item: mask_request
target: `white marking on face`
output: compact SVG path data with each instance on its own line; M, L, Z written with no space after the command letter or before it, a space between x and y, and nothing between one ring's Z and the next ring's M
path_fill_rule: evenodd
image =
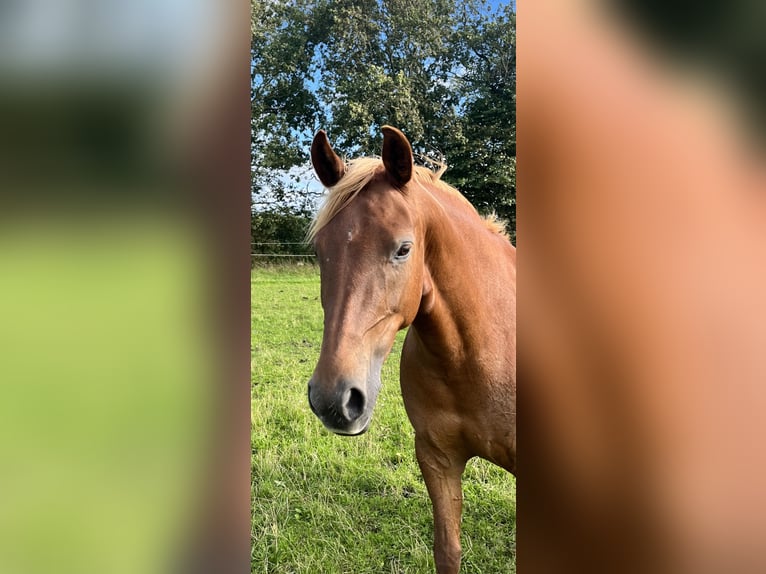
M351 230L350 229L347 233L347 242L351 242L352 240L353 234Z

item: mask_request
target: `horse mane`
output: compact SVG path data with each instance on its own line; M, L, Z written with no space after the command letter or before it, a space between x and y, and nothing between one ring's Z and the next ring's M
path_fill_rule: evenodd
M362 157L346 162L346 171L341 179L335 186L328 188L326 198L309 227L306 238L306 242L312 242L320 230L325 226L363 190L378 173L385 169L381 157ZM423 166L414 165L413 180L425 190L428 191L424 184L428 184L460 199L476 213L475 207L455 188L442 180L441 175L448 169L445 163L428 160L439 168L435 171ZM481 218L487 228L492 232L502 236L508 238L505 223L493 213Z

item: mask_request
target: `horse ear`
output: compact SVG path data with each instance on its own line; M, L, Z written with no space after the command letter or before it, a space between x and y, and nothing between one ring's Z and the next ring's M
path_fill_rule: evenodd
M403 186L412 178L413 164L413 153L409 142L404 134L396 128L386 125L382 127L384 137L383 142L382 158L387 174L396 186L400 187Z
M333 151L326 134L325 130L319 130L315 135L311 147L311 156L312 164L317 175L322 183L326 187L332 187L338 183L342 177L345 171L345 166L343 160Z

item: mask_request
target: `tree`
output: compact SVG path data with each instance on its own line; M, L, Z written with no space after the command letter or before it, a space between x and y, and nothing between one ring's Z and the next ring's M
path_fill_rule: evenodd
M515 89L516 81L515 14L507 5L494 19L473 15L472 24L460 27L457 44L462 61L473 61L472 65L460 79L463 84L461 91L466 98L459 122L459 129L449 141L446 152L451 168L444 176L467 196L481 212L494 211L509 222L515 243L516 189L516 100Z
M380 153L381 126L388 123L400 127L407 134L416 153L444 158L450 167L444 179L456 185L480 210L513 219L515 204L515 15L510 5L494 10L485 0L293 0L289 2L261 2L253 6L252 32L252 98L253 188L256 195L265 190L278 199L293 201L306 191L284 174L290 169L307 164L311 138L318 128L327 128L336 149L350 157Z

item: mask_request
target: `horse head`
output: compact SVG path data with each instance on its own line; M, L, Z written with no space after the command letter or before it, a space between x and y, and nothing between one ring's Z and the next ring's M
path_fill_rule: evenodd
M424 268L425 236L424 223L418 214L412 192L413 158L411 146L401 131L384 125L382 160L364 158L347 166L332 149L324 131L316 133L311 149L312 164L320 180L329 190L328 198L318 215L310 234L318 259L321 277L321 300L324 312L324 329L320 358L308 385L308 397L311 408L327 428L339 434L351 435L362 434L368 427L380 388L382 363L391 349L397 332L412 322L428 289Z

